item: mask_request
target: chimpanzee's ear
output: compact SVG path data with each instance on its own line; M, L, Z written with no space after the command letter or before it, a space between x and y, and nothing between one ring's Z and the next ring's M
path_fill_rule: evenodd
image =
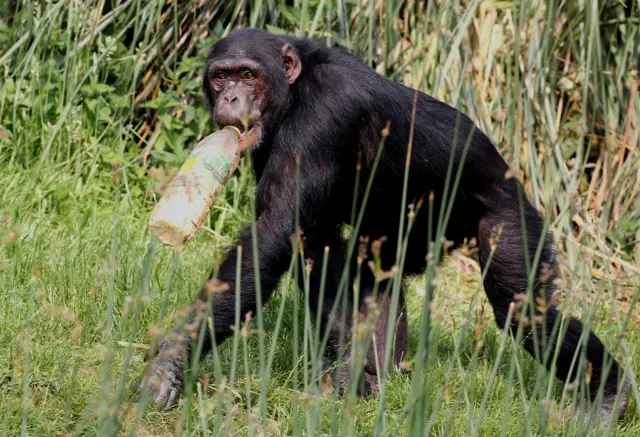
M301 73L302 67L300 59L296 50L288 43L286 43L281 50L284 67L286 76L289 84L293 84L297 79Z

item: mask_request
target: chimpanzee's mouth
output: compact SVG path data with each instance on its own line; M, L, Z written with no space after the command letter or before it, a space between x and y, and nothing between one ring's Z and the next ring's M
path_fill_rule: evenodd
M241 134L241 138L243 138L251 133L252 130L254 130L256 125L253 123L252 123L245 127L243 124L234 126L236 127L240 130Z
M246 128L245 130L244 126L240 127L239 128L241 132L240 141L242 145L243 154L248 148L253 149L257 146L261 138L262 134L261 127L259 123L253 123Z

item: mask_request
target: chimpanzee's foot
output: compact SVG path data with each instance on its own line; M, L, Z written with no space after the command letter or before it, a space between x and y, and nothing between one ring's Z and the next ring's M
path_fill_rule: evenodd
M147 387L155 404L167 409L173 407L179 398L183 386L184 370L184 357L185 345L180 340L176 340L171 338L176 333L172 333L170 336L163 338L159 343L158 353L153 359L146 373L138 387L140 391Z
M350 386L353 376L351 370L349 361L344 361L338 362L330 360L325 360L323 371L324 374L329 374L333 385L341 396L350 390ZM377 377L368 373L365 366L364 372L360 372L360 376L357 384L356 395L359 397L367 397L371 395L377 395L378 390Z
M612 417L615 414L617 420L623 420L629 400L629 383L626 379L618 395L615 391L611 393L604 393L603 402L600 411L601 419L608 422Z
M365 367L364 376L365 386L367 391L363 396L368 396L370 395L375 397L378 395L379 389L378 379L377 375L373 373L369 373Z

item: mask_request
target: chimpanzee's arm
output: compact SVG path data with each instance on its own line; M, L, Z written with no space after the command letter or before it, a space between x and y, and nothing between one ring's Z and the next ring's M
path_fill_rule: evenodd
M256 221L256 233L258 238L259 276L262 295L262 304L266 303L275 289L281 277L287 270L292 254L291 237L295 231L290 211L282 210L277 204L274 207L262 213ZM210 297L212 304L212 311L214 318L214 337L217 344L232 334L231 327L235 320L236 308L236 273L238 253L236 248L230 251L220 267L217 277L219 281L228 284L230 290L220 293L215 293ZM249 311L255 315L257 307L256 282L252 229L250 227L244 231L237 244L242 247L241 272L239 288L241 294L240 299L240 314L242 319ZM202 301L208 301L206 284L202 289L198 298ZM203 351L207 352L209 346L205 345ZM210 345L210 340L204 342Z
M258 239L259 271L263 305L269 299L290 263L292 255L292 238L295 234L296 214L296 158L290 153L280 153L273 151L264 173L256 188L257 206L256 234ZM325 159L305 159L300 165L300 192L299 223L304 233L315 232L328 227L336 227L338 223L334 203L341 164L323 157ZM237 250L233 249L228 255L220 267L217 277L220 281L229 284L229 292L213 294L212 299L216 342L222 341L231 334L230 326L235 320L235 303ZM255 315L257 300L255 289L256 283L252 231L249 227L242 235L238 243L242 248L240 296L241 317L251 310ZM200 300L207 300L205 286L200 295Z
M296 219L296 168L295 157L272 152L266 168L257 187L257 209L256 232L258 240L259 271L263 305L267 302L290 263L292 254L291 238L294 234ZM191 323L187 330L181 325L159 343L159 352L151 365L151 373L143 382L150 386L155 402L170 407L177 399L182 387L185 355L190 360L202 321L197 315L204 315L202 302L211 302L215 342L219 343L231 335L236 313L236 278L237 250L230 251L221 265L217 275L218 280L228 285L228 291L208 293L209 287L203 286L191 313ZM313 232L337 226L337 216L332 207L335 193L337 189L342 164L328 159L308 159L301 165L300 202L300 225L304 232ZM255 314L257 304L252 231L250 227L244 231L237 244L242 247L240 295L240 313L242 320L250 310ZM211 347L211 334L207 328L201 353L206 353Z

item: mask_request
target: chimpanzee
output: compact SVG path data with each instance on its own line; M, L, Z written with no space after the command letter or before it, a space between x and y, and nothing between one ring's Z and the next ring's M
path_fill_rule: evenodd
M350 326L341 326L340 319L328 317L337 295L339 281L348 258L354 275L356 257L346 257L343 224L350 223L353 206L356 166L360 166L358 208L374 165L378 161L359 233L371 241L387 238L380 256L384 271L395 265L407 152L411 142L407 196L409 203L433 194L432 217L439 217L451 156L454 172L464 164L444 236L454 248L475 238L481 266L488 266L483 284L498 325L504 329L511 304L528 289L527 264L534 261L539 242L542 246L532 293L537 299L553 291L557 270L552 244L545 232L542 216L522 194L520 182L509 173L509 167L490 140L464 114L434 98L382 77L355 56L312 39L283 36L256 29L234 30L210 50L203 79L203 91L217 125L236 125L247 132L242 141L249 147L256 177L256 223L262 300L266 302L289 267L293 251L291 238L296 232L296 203L299 198L299 225L304 235L304 256L316 262L310 273L310 308L320 312L329 336L329 358L333 357L341 334L350 338ZM574 354L586 344L585 354L590 366L589 396L594 400L601 387L603 392L602 418L612 417L617 392L620 419L628 404L628 385L621 383L622 369L592 332L582 339L583 325L577 319L570 319L555 365L557 376L564 381L579 377L572 364ZM156 403L171 407L181 392L185 367L182 357L192 352L195 334L180 327L159 343L159 350L145 379ZM211 299L215 332L205 332L204 352L212 339L218 344L231 335L235 317L235 301L237 252L232 249L217 271L217 279L229 285L228 292L209 294L204 286L197 305ZM523 325L522 345L530 354L558 341L556 319L564 316L547 300L547 304L536 302L536 315ZM425 271L429 217L425 201L412 226L402 274L415 275ZM238 244L244 248L241 264L240 304L242 315L257 311L251 229L241 235ZM376 340L364 362L363 377L373 380L383 355L390 309L389 298L378 298L381 321L374 328ZM397 314L393 358L396 365L407 351L407 310L401 299ZM358 311L366 312L364 298L372 293L375 275L364 267L360 273ZM327 246L330 252L323 303L318 302L322 259ZM350 291L348 298L336 305L351 314L354 299ZM513 334L522 318L512 316L510 329ZM546 324L532 336L531 324ZM299 184L297 188L297 161L299 157ZM199 325L190 327L198 334Z

